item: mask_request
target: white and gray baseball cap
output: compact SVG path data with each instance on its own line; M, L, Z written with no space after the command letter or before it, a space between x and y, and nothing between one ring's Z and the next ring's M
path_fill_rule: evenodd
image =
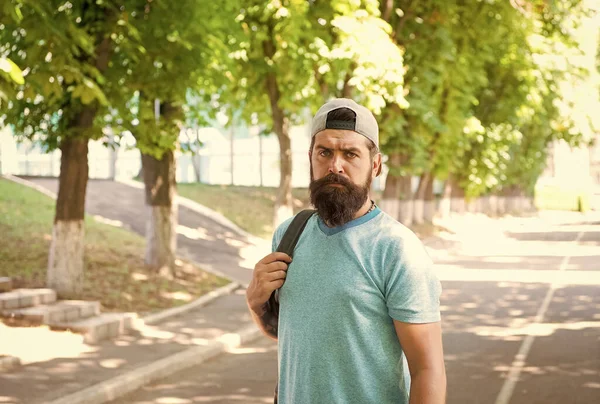
M350 130L360 134L371 140L379 149L379 131L377 122L373 114L365 107L358 104L354 100L343 98L339 98L328 101L320 108L315 115L312 122L311 136L313 137L318 133L327 129L337 129ZM341 108L349 108L355 115L355 121L342 121L329 119L330 112Z

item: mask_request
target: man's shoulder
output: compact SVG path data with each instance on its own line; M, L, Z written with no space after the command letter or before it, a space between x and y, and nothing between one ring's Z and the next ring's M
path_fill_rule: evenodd
M409 228L385 212L381 211L381 219L379 226L382 235L386 238L393 242L412 243L420 244L422 242L417 235Z
M283 236L291 224L292 222L301 212L298 212L298 213L291 217L287 219L278 226L277 227L273 235L273 240L279 242L283 237Z
M430 259L423 242L412 230L384 212L382 211L378 241L379 248L374 249L386 255L396 256L403 261L428 262Z

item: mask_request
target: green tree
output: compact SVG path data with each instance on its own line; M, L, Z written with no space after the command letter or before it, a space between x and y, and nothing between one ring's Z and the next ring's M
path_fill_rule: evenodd
M48 263L47 285L55 289L62 295L71 295L81 292L83 284L84 207L88 174L88 139L100 139L103 135L97 114L100 107L109 103L103 89L106 84L105 75L110 69L110 62L115 46L114 37L130 38L130 27L123 18L124 2L97 0L31 2L12 0L3 9L14 8L17 18L6 22L4 29L0 31L0 43L6 56L23 68L24 83L17 88L17 94L3 109L7 122L14 126L16 135L39 142L49 150L61 149L61 168L52 241Z
M590 16L585 2L574 1L569 3L569 8L558 7L554 8L543 2L532 3L527 8L507 9L512 13L498 29L500 36L495 47L498 58L498 63L489 63L485 66L489 84L478 95L478 103L474 110L470 125L465 126L465 134L460 155L453 168L470 197L490 192L501 192L508 196L532 195L534 186L546 163L548 146L556 140L562 139L575 146L586 140L585 133L594 132L588 127L589 117L584 111L591 105L598 105L598 98L581 101L575 87L593 85L593 80L588 80L591 66L582 65L581 49L574 36L577 26Z
M332 97L352 97L364 103L377 114L387 102L403 103L403 73L401 52L391 42L389 25L380 19L377 1L354 1L310 2L299 0L283 2L277 0L265 1L246 2L237 19L243 30L243 36L235 41L237 51L233 53L239 63L232 75L239 79L232 94L234 99L231 104L243 110L245 120L253 115L277 135L280 147L280 183L278 196L275 204L274 223L278 224L292 215L291 183L292 166L290 126L303 122L326 100Z
M140 3L138 8L131 11L129 22L135 29L140 42L143 46L143 52L137 53L126 50L115 54L120 70L115 69L109 94L116 102L107 109L107 114L113 113L116 117L109 122L115 133L131 132L141 153L148 215L147 233L146 264L154 270L173 269L175 259L177 218L176 195L176 170L174 153L179 145L180 132L187 126L205 123L206 116L213 116L214 98L224 93L231 80L224 73L231 58L227 40L235 34L236 23L234 17L240 8L237 1L220 2L188 0L178 2L158 1Z

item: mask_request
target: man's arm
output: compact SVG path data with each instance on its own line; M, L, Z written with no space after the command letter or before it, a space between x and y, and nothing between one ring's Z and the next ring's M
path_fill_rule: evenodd
M266 303L258 311L258 313L249 306L250 312L254 321L265 335L274 340L278 340L278 317L275 316L266 309Z
M443 352L441 326L440 322L421 324L406 323L394 320L394 324L399 341L406 356L411 377L410 404L444 404L446 393L446 377Z

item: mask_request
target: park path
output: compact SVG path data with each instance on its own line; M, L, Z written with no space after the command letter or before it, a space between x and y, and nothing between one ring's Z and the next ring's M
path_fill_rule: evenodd
M443 241L430 244L444 290L442 300L445 358L448 377L448 403L515 404L552 404L556 403L597 404L600 400L600 219L596 216L571 215L563 220L550 217L474 223L471 229L461 231L459 248L449 249ZM267 338L260 340L150 385L113 404L172 403L270 403L276 369L277 346ZM180 225L179 245L198 262L221 272L231 271L232 277L250 276L250 270L242 266L244 251L250 244L244 235L180 206L179 217ZM140 190L109 181L89 181L87 213L115 221L140 234L144 234L143 194ZM63 371L66 363L56 361L28 370L36 381L50 374L64 389L76 383L82 386L102 378L98 371L108 371L102 365L104 357L124 357L123 343L138 343L135 338L131 341L118 341L77 362L77 373ZM241 295L217 302L222 308L206 307L202 316L193 313L163 326L174 334L200 331L191 326L190 319L205 322L213 316L215 324L202 332L221 330L230 325L238 326L250 320ZM184 349L188 337L179 340L154 344L141 356L149 361L162 350ZM18 374L6 374L15 396L22 395L31 379ZM32 179L38 184L55 191L57 180ZM221 326L225 313L237 316ZM149 341L139 340L143 348Z
M178 209L178 255L193 260L203 268L225 274L230 278L244 286L251 280L251 270L258 259L268 252L269 247L264 243L257 245L257 239L250 240L248 236L207 216L180 205ZM144 236L146 227L145 190L109 180L90 180L87 187L86 204L86 213L93 216L100 216L99 220L108 219L111 223L125 228ZM58 179L50 178L24 177L28 180L54 193L58 193Z
M437 260L437 270L443 284L442 304L445 357L448 381L448 404L596 404L600 402L600 221L578 216L574 219L553 224L536 218L513 220L500 235L478 227L479 233L458 252ZM263 337L244 347L224 354L200 365L152 384L111 404L185 403L256 404L270 402L277 365L277 344Z

